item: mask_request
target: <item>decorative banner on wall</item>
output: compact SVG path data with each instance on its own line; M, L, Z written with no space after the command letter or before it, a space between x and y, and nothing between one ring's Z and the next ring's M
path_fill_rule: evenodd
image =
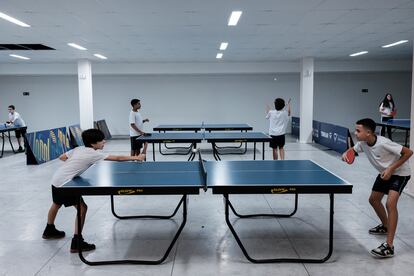
M97 122L97 126L99 130L100 130L104 133L105 139L111 139L112 137L110 133L105 120L98 120Z
M300 118L298 117L293 117L292 115L291 130L291 134L296 137L299 138L300 121Z
M53 129L30 133L26 134L28 144L27 153L27 164L39 164L58 158L62 154L70 149L70 145L67 133L66 127Z
M318 143L336 151L340 153L345 152L348 148L348 136L349 132L348 128L346 128L328 123L324 123L320 122L319 131L320 135Z
M85 145L83 144L82 135L82 131L79 124L75 125L69 126L69 131L71 147L73 148Z
M315 120L314 119L312 123L313 127L312 134L312 138L315 143L320 143L320 128L321 122Z
M348 129L344 127L322 122L317 121L313 119L313 128L312 137L314 142L325 146L340 153L344 152L348 149L348 145L352 146L353 142ZM292 117L292 129L291 131L293 136L299 137L300 125L300 117Z

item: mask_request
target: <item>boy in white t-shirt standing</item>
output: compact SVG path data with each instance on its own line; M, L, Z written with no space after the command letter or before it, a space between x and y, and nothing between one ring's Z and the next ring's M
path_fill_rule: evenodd
M121 156L111 155L101 152L105 144L104 135L100 130L94 129L90 129L82 132L82 139L85 146L78 147L61 155L59 159L65 162L55 173L52 179L52 194L53 202L48 213L47 224L42 236L45 239L56 239L65 237L65 232L57 230L54 224L58 211L63 204L66 207L73 206L80 209L81 217L81 228L83 227L87 210L87 206L81 197L80 208L78 205L78 197L74 196L68 196L56 188L71 180L76 176L78 176L95 163L102 160L119 161L143 161L146 155L132 156ZM85 242L82 237L78 232L77 221L75 218L75 230L71 245L70 252L73 253L79 252L78 243L79 238L82 251L89 251L95 249L95 245Z
M280 160L284 160L285 154L284 150L285 140L285 136L286 130L291 112L290 98L288 102L287 111L285 108L285 102L282 98L278 98L274 100L275 110L272 110L267 106L266 114L267 113L266 117L269 121L269 134L272 138L271 143L270 141L270 146L273 150L273 159L276 160L278 159L278 148L279 150Z
M140 100L138 99L132 99L131 102L132 110L130 111L129 120L130 135L131 149L131 156L138 156L140 153L142 147L143 147L142 154L146 154L147 147L147 143L142 144L142 142L137 140L138 137L145 134L143 127L145 122L149 122L149 119L142 119L142 117L139 111L141 107Z
M377 169L379 173L373 185L369 201L382 223L377 226L369 229L369 234L378 235L387 235L386 241L377 248L370 251L373 256L382 258L393 257L395 253L393 243L398 221L398 213L397 204L400 195L410 178L410 168L408 160L413 153L409 148L401 146L387 138L375 135L376 123L371 119L367 118L356 121L356 127L355 134L358 141L352 149L356 152L365 152L370 163ZM387 194L386 208L382 203L382 200L385 194ZM341 156L344 161L348 161L346 153Z
M15 106L13 105L9 105L8 108L8 113L9 111L7 124L11 124L15 127L24 127L27 125L26 124L23 119L19 113L15 111ZM24 150L22 147L22 138L26 133L26 129L19 129L15 131L15 135L19 146L18 151L20 152L24 152Z

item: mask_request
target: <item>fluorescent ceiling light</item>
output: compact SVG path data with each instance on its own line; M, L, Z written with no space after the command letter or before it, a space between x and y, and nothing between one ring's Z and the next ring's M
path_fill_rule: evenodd
M9 55L9 56L20 59L26 60L30 60L30 58L18 55L12 54Z
M31 27L31 26L23 22L8 15L0 12L0 18L1 18L15 24L20 26L23 27Z
M227 46L228 48L228 43L226 42L222 42L220 45L220 50L226 50Z
M382 46L382 48L386 48L391 47L402 44L408 42L408 40L402 40L386 45Z
M236 26L242 14L242 11L233 11L231 14L231 15L228 21L228 26Z
M351 57L353 57L363 55L368 53L368 51L363 51L355 53L348 55Z
M100 54L94 54L94 56L99 58L102 59L106 60L108 58Z
M217 53L216 58L217 59L222 59L223 55L223 53Z
M87 50L87 49L77 44L73 43L68 43L67 45L80 50Z

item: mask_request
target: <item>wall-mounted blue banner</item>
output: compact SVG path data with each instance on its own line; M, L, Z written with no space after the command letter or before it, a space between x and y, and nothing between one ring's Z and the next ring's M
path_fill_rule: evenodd
M28 145L27 164L39 164L58 158L62 154L70 149L70 145L67 133L67 128L65 127L53 129L29 133L26 134Z

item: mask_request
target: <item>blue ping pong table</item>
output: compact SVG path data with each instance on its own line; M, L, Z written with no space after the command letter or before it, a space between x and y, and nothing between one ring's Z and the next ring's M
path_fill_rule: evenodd
M262 143L262 159L265 160L265 143L271 141L271 137L261 132L221 132L201 133L191 132L187 133L168 132L164 133L151 133L148 135L138 137L137 139L144 143L145 142L152 144L153 152L153 159L155 162L155 144L179 143L191 143L191 145L186 152L182 153L186 155L190 154L188 161L193 160L196 154L191 150L196 148L198 143L204 140L212 145L213 155L216 160L221 160L220 155L229 153L220 152L220 147L217 146L217 143L253 143L254 147L253 155L253 159L256 160L256 144L260 142Z
M81 196L97 196L109 195L111 199L111 208L113 215L120 219L139 219L143 218L166 219L173 217L182 205L183 220L170 244L161 258L156 260L127 260L93 261L86 260L81 251L79 251L79 256L82 261L89 265L122 264L160 264L166 259L185 225L187 218L187 195L197 195L202 190L212 189L213 194L223 195L225 206L225 219L228 226L246 258L250 261L256 263L294 262L305 263L322 263L329 259L333 250L333 234L334 194L352 193L352 186L345 181L311 161L307 160L261 161L203 161L199 154L199 162L115 162L103 161L92 166L80 176L58 188L63 193L79 197L78 204L80 204ZM327 255L321 259L281 258L256 259L250 256L230 221L229 209L239 218L262 217L289 217L295 214L298 206L298 194L328 194L330 199L329 216L329 247ZM114 196L125 196L127 195L182 195L181 199L172 214L167 216L154 215L124 216L119 215L115 212L114 201ZM245 215L237 213L229 198L233 194L295 194L294 210L289 214L251 214ZM80 223L79 207L77 216ZM80 234L82 229L78 223Z
M163 132L172 131L178 132L183 131L189 131L198 132L202 130L207 132L218 131L237 131L246 132L254 129L249 125L244 123L216 124L207 123L202 122L201 124L166 124L157 126L153 128L153 131ZM187 151L187 153L173 153L178 155L182 154L186 155L191 149L191 145L187 147L171 147L164 144L165 149L179 149ZM238 149L242 147L243 143L241 142L239 146L235 146L217 147L223 149L223 148L228 149ZM243 152L239 152L227 153L230 154L243 154L247 152L247 143L244 143L245 147ZM159 150L160 154L165 155L172 155L172 153L164 153L161 148L162 143L159 143Z
M396 129L400 129L405 131L405 146L408 146L408 140L410 129L410 119L390 119L390 120L383 122L377 122L376 124L379 126L388 127Z
M103 261L88 261L83 255L80 249L79 256L82 261L89 265L122 264L161 264L168 256L186 223L187 217L187 196L193 194L199 194L205 182L203 171L200 167L200 162L116 162L102 161L92 166L79 177L77 177L57 189L68 195L79 196L79 203L82 196L110 195L111 201L111 210L114 216L120 219L169 219L175 216L182 205L182 222L162 257L156 260L125 260ZM181 199L171 215L149 215L123 216L116 213L114 203L114 197L123 195L182 195ZM77 216L78 222L78 231L81 233L80 213L78 208Z
M14 125L8 126L5 124L1 124L0 127L0 131L2 139L2 148L0 156L0 158L2 158L4 153L5 141L5 136L7 136L12 149L13 153L17 153L17 152L14 148L13 144L11 140L11 136L10 132L12 131L21 130L26 130L27 128L26 126L22 127L12 126ZM25 140L25 135L23 131L22 135Z
M215 131L246 131L253 130L253 129L250 125L246 124L218 124L203 123L199 124L168 124L160 125L156 127L153 128L153 131L165 132L170 131L192 131L197 132L202 130L203 129L208 132Z

